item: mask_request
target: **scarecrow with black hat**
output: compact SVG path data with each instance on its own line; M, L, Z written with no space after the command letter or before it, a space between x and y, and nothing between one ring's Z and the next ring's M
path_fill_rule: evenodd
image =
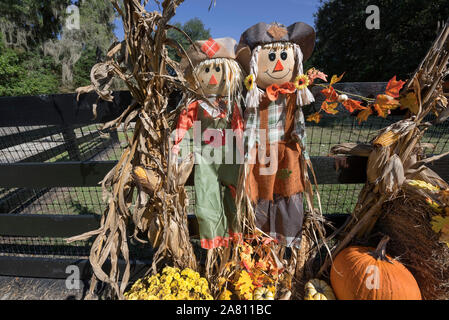
M195 214L198 220L201 244L202 248L211 249L222 247L227 247L232 239L241 236L236 216L235 191L243 158L243 129L244 124L240 107L241 95L244 77L243 72L236 60L236 41L231 38L223 38L198 41L187 51L188 59L184 57L180 64L184 67L186 78L195 90L207 97L207 101L200 100L190 101L187 108L182 111L178 120L173 151L176 155L180 151L181 141L193 130L193 151L195 162L194 180L195 192Z
M249 75L244 82L248 90L246 100L245 123L245 139L248 149L246 157L249 164L246 182L247 191L254 207L256 227L280 242L283 246L300 248L304 217L303 194L311 189L306 167L310 162L306 149L306 137L304 116L301 107L314 102L314 98L308 88L308 79L303 70L303 62L311 56L315 41L315 33L312 27L302 22L298 22L288 27L277 23L259 23L251 27L242 34L238 48L247 54L239 55L239 60ZM307 197L308 203L311 204L310 197Z

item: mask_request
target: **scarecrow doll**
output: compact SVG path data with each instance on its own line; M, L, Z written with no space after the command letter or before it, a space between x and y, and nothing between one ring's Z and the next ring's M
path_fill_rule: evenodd
M239 60L249 75L244 81L247 88L245 119L245 141L248 149L245 157L248 164L248 175L246 181L247 192L254 207L256 227L288 247L299 248L304 217L303 194L306 188L308 155L305 149L305 122L301 107L314 102L313 96L308 89L308 78L303 71L303 62L310 57L314 48L315 38L314 28L304 23L300 22L287 27L277 23L270 24L259 23L251 27L242 34L238 49L242 50L246 48L246 54L240 55Z
M238 180L240 167L243 162L243 120L240 105L244 75L237 61L235 51L237 43L233 38L222 38L203 41L197 41L187 52L190 62L184 58L181 64L185 69L186 78L195 90L207 97L207 101L199 100L190 101L187 108L182 111L178 120L173 150L174 154L179 154L181 143L188 136L193 136L193 152L195 164L194 175L195 197L195 213L198 220L201 244L202 248L209 249L220 247L228 247L229 243L235 236L240 237L240 232L236 217L235 191ZM195 87L199 82L200 88Z

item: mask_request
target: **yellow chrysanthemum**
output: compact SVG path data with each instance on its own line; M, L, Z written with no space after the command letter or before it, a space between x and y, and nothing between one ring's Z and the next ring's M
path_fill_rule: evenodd
M298 75L295 79L294 83L297 89L300 90L304 89L308 87L310 83L309 81L309 77L307 75L301 74L303 75Z
M209 287L207 280L201 277L199 273L191 269L180 270L172 267L165 267L161 273L152 276L148 276L135 282L135 283L129 291L125 293L125 298L129 300L207 300L213 299L210 294ZM194 292L190 291L195 288Z
M246 87L248 91L253 90L255 87L255 76L252 74L251 74L247 76L244 81L245 87Z

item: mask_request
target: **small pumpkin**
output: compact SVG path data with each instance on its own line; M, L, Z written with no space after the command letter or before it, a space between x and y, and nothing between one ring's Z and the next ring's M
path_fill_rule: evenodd
M305 300L335 300L335 296L333 291L331 287L324 281L319 279L311 279L306 283L305 288Z
M421 300L422 298L419 287L414 277L406 267L386 254L386 245L389 240L389 236L385 236L376 248L357 246L348 247L338 254L333 263L330 276L331 284L334 290L337 299L346 300Z
M255 288L253 295L254 300L274 300L274 296L273 292L269 289L264 287L260 287L256 289Z

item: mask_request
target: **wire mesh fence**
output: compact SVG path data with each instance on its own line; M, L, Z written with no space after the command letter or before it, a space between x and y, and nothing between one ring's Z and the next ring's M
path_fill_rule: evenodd
M78 161L95 161L118 160L127 142L123 128L101 131L102 124L70 127L52 126L6 127L0 127L0 163ZM14 214L101 215L106 207L102 200L102 191L100 186L97 187L72 187L39 189L25 188L0 188L0 212ZM359 124L355 116L325 116L319 124L307 122L307 148L311 156L327 156L332 146L344 142L367 143L373 138L377 131L399 120L402 116L390 116L386 118L370 117L369 121ZM0 235L0 254L12 254L66 256L88 256L91 240L76 242L69 245L62 238L9 237ZM319 185L323 214L348 213L353 210L358 195L363 185L359 184ZM439 154L449 151L449 120L429 128L422 141L433 144L435 148L425 150L429 154ZM139 257L148 255L151 251L151 247L136 243L131 246L131 252L136 253ZM190 210L193 214L193 203L194 205L193 187L187 187L190 200ZM132 127L127 134L132 136Z

